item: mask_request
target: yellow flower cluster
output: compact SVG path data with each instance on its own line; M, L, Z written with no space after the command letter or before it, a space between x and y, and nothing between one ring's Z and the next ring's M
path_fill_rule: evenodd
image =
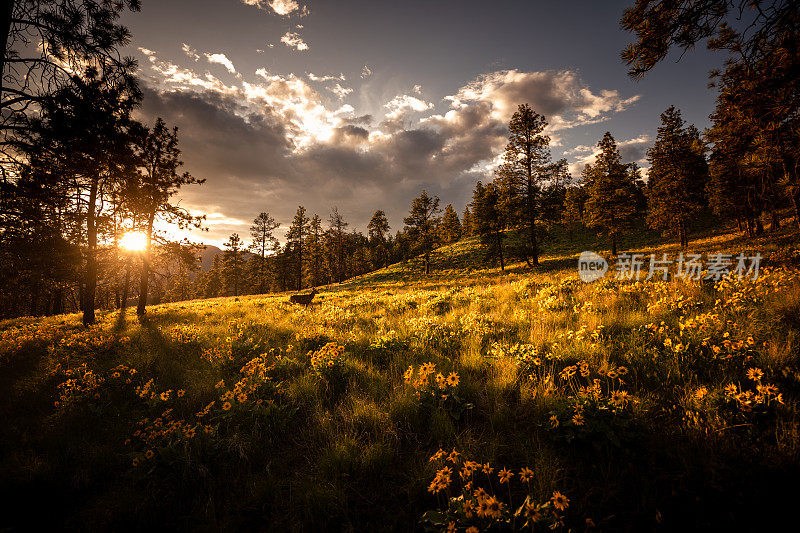
M509 357L515 359L520 363L531 364L535 366L541 366L543 358L549 358L553 355L549 352L544 356L541 349L531 344L524 344L516 343L510 346L499 343L493 343L490 348L489 355L493 357Z
M458 386L460 382L460 376L455 372L451 372L446 376L440 372L436 372L436 365L431 362L421 364L417 370L412 364L404 373L404 382L413 388L418 396L423 393L437 393L443 397L446 398L450 392Z
M499 527L510 520L512 514L526 519L523 528L548 527L553 528L563 525L563 512L569 508L569 499L559 491L554 491L550 500L537 504L532 493L533 470L526 466L516 472L504 467L497 470L489 463L482 463L466 459L454 448L450 453L440 448L428 461L439 465L435 475L428 488L429 493L438 495L445 492L450 496L447 507L443 512L447 514L443 523L433 523L448 531L454 531L461 528L477 531ZM511 484L528 493L521 506L514 512ZM503 497L493 491L495 481L499 486L508 485L508 497ZM455 483L453 473L458 470L459 483ZM456 485L460 486L460 490L456 490Z
M747 377L753 384L756 390L747 390L732 383L727 385L724 390L726 397L734 401L743 412L749 412L758 407L768 407L773 403L784 404L783 396L776 385L769 383L763 383L764 373L760 368L751 368L747 370Z
M201 336L201 328L196 324L178 324L172 328L167 332L167 336L173 343L184 344L199 343Z
M202 359L203 359L214 364L218 364L231 361L233 360L233 353L230 345L226 343L227 344L217 344L203 349L201 355Z
M345 347L337 344L336 342L329 342L319 349L308 353L312 370L317 373L322 373L329 369L336 367L340 367L344 364Z
M19 351L27 344L35 342L43 342L51 344L63 336L63 331L51 324L38 322L31 319L19 319L14 325L0 330L0 365Z
M659 298L655 301L648 304L647 308L647 312L651 314L661 314L669 312L673 312L677 314L683 314L696 307L700 303L695 299L677 292L673 292Z
M53 351L60 354L81 354L92 355L108 349L114 344L114 337L110 334L104 332L101 325L97 325L92 327L75 331L65 336L53 345ZM118 340L122 343L126 342L130 339L122 338Z
M59 399L55 403L56 407L61 407L66 405L79 398L90 396L99 396L98 390L106 379L88 368L85 362L80 367L73 369L67 369L64 374L69 377L65 381L58 385Z

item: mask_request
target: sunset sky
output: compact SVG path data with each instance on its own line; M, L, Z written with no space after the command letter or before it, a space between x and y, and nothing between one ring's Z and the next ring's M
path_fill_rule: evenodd
M185 168L208 183L182 192L182 206L208 215L209 232L193 239L219 245L233 231L245 237L252 218L266 210L286 226L300 203L326 220L332 206L337 206L354 229L362 230L376 208L387 211L393 231L400 229L412 198L425 188L462 212L476 181L487 179L505 144L505 125L518 103L527 103L548 118L554 160L565 156L576 179L603 133L609 129L619 142L624 159L646 166L643 153L651 143L662 111L674 103L688 121L704 129L715 101L706 74L723 59L701 49L676 62L673 56L642 81L629 80L618 53L633 36L619 30L620 15L629 2L566 1L562 2L477 1L275 0L171 0L167 2L144 1L142 11L123 18L135 38L126 52L138 59L145 98L140 114L149 123L159 116L180 128Z

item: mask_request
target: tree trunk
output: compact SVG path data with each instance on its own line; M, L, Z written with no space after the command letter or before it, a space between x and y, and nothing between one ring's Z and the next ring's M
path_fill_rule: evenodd
M679 231L680 245L683 249L688 247L688 238L687 225L685 220L681 219L679 223Z
M502 241L502 235L501 231L497 231L496 236L498 251L499 259L500 261L501 271L504 271L504 259Z
M126 264L125 271L122 294L119 304L119 309L126 309L129 295L131 268L132 256L129 254L126 260Z
M303 263L302 240L302 233L301 231L298 243L298 274L297 289L299 292L302 288L302 277L303 279L302 271Z
M755 234L758 235L763 235L764 231L764 229L762 221L760 215L755 218Z
M527 187L528 189L528 201L529 235L531 257L531 261L532 266L536 266L539 264L538 255L538 249L536 236L535 215L535 202L533 197L534 191L532 181L531 170L529 167L528 172L529 174Z
M792 201L794 206L795 212L795 221L800 229L800 187L796 187L792 195Z
M266 261L265 252L262 250L261 258L259 264L260 280L259 289L261 294L266 293Z
M425 255L424 253L425 265L425 274L428 275L430 271L430 258L429 251L426 250Z
M780 228L781 223L779 214L777 208L773 205L771 208L771 217L770 232L777 232Z
M82 300L83 312L83 324L88 325L92 324L96 321L95 312L95 302L97 283L97 259L96 255L97 239L96 212L96 204L99 185L98 180L94 178L90 187L89 202L87 214L87 240L86 267L84 287L84 292Z
M142 264L140 282L140 289L137 308L137 315L142 317L145 313L148 295L149 281L150 258L152 241L152 232L155 214L153 211L149 217L147 229L147 243L142 258Z
M617 255L617 237L616 232L611 232L611 253L612 257Z

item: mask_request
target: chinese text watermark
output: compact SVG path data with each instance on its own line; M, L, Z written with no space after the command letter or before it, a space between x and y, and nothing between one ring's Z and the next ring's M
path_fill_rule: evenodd
M704 254L682 253L670 258L668 254L620 253L613 267L613 278L620 280L669 280L672 276L695 281L704 280L718 281L728 277L734 277L740 280L748 278L754 280L758 278L762 256L758 252L754 255L720 253L706 254L704 259ZM603 278L609 269L609 264L602 256L590 251L585 251L580 254L578 262L578 272L581 280L588 283Z

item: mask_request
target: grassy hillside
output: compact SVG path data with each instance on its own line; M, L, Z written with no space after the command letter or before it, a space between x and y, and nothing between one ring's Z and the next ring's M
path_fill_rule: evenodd
M791 230L755 241L710 230L691 243L692 250L770 253L769 267L756 282L579 282L575 269L575 253L605 246L590 233L548 244L542 266L534 272L518 261L504 272L481 266L478 243L468 239L437 251L435 272L426 278L415 260L324 289L311 309L290 305L286 294L213 299L154 306L141 324L130 314L106 313L96 327L82 328L76 315L9 321L0 325L0 494L7 510L0 518L2 529L27 530L38 524L76 529L359 530L457 529L518 529L629 530L769 527L793 516L793 487L800 472L798 417L800 317L800 274L792 267L799 235ZM678 251L654 234L623 242L626 250Z

